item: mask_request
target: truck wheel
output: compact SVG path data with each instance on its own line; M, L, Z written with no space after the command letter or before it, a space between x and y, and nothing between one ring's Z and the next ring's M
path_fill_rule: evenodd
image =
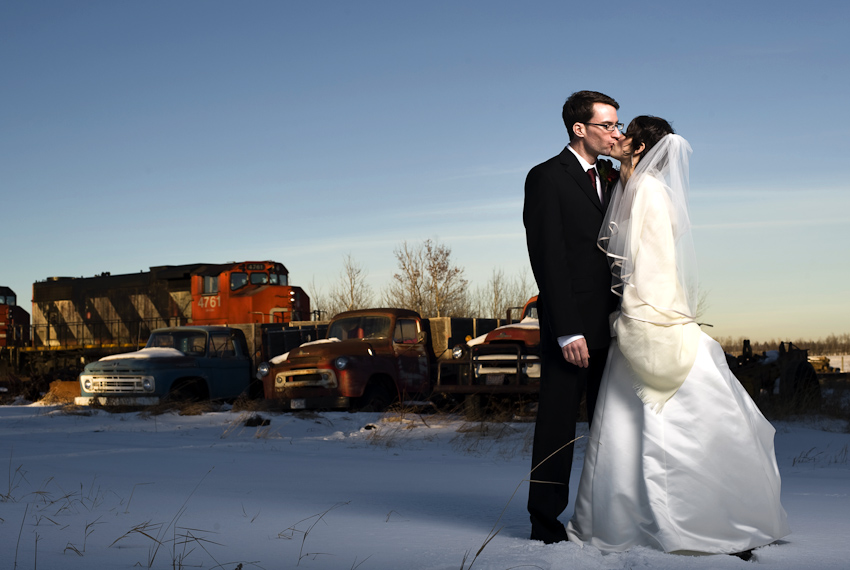
M168 397L169 401L182 402L192 402L209 400L209 395L205 384L203 380L195 379L177 382L170 390Z
M384 412L394 400L385 386L379 383L369 383L362 397L356 399L355 406L356 411L369 412Z

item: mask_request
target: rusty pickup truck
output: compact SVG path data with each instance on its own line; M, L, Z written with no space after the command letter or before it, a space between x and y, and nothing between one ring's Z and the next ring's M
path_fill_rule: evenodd
M425 319L413 310L382 308L343 312L334 317L329 324L326 338L306 344L258 365L257 377L262 380L265 398L278 401L284 409L355 409L367 411L383 410L394 401L416 400L438 396L442 398L464 398L471 395L528 393L536 391L536 387L513 385L493 386L477 381L470 373L469 363L452 358L452 347L491 331L502 323L496 319L453 318L443 317Z

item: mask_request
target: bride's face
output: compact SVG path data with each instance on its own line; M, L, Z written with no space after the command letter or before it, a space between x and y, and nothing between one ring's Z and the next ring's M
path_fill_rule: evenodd
M621 162L628 161L630 156L632 155L632 138L624 136L615 142L609 156Z

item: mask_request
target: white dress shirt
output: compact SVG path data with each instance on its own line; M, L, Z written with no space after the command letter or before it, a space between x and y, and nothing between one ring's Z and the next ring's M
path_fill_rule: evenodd
M566 147L575 155L586 174L586 172L591 169L596 170L596 165L588 162L569 145ZM585 335L577 334L575 335L567 335L558 337L557 341L562 348L567 345L579 339L584 338ZM601 186L598 171L596 171L596 192L602 202Z

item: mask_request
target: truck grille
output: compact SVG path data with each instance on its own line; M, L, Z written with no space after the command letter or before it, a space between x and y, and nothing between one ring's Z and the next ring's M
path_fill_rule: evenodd
M275 387L278 391L293 387L312 387L335 388L338 386L336 375L334 371L329 369L317 369L292 370L278 373L275 378Z
M91 381L91 388L85 391L92 393L148 393L153 390L145 390L143 383L143 377L139 376L122 376L93 375L89 376L81 376L82 383L87 379ZM150 379L150 385L153 389L153 379Z
M516 356L510 355L501 355L491 354L478 356L474 357L474 367L476 376L493 375L516 375L517 371L517 366L519 363L519 370L521 374L530 378L540 378L540 363L539 358L535 355L523 355L519 357L519 362Z

